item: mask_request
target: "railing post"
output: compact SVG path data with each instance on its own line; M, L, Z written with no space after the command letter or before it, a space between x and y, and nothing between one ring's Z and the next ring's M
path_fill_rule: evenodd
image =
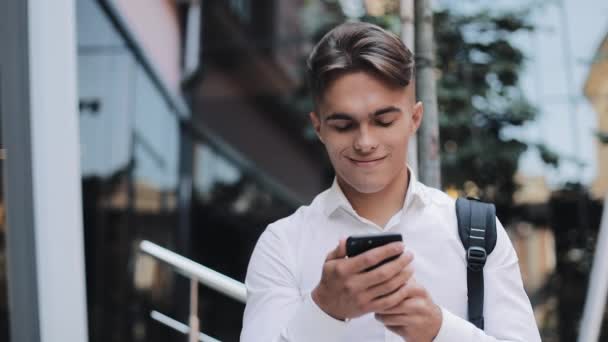
M198 306L198 281L194 278L190 278L190 308L189 325L190 329L189 334L189 342L198 342L199 329Z
M247 297L247 291L244 284L218 272L204 266L153 243L148 241L142 241L140 244L140 250L156 259L162 261L173 268L178 273L190 279L190 309L188 325L173 319L156 311L151 311L151 318L183 334L187 334L189 342L203 341L208 342L220 342L220 341L201 332L198 312L199 310L199 282L203 285L215 290L245 305Z

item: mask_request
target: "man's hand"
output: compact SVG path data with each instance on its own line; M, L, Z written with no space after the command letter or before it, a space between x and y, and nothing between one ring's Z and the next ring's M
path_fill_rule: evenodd
M386 310L399 304L406 298L407 293L405 285L414 272L410 264L413 259L413 254L409 252L404 252L403 242L395 242L371 250L351 258L345 258L346 254L345 240L341 240L337 248L327 255L324 265L320 282L312 293L312 298L319 307L329 315L340 320L355 318L367 313ZM365 272L363 271L392 256L400 255L399 257L372 270Z
M442 313L440 308L434 303L425 289L412 278L405 287L407 298L396 306L386 310L378 311L374 317L380 321L390 330L403 337L409 342L431 342L437 335L442 323Z

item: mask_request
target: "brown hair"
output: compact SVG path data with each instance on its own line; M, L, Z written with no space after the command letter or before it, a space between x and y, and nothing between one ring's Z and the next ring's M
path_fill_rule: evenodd
M328 84L338 76L348 72L361 71L371 72L393 85L405 87L409 84L413 74L414 64L412 53L396 35L372 24L360 22L352 22L339 25L326 34L313 49L307 61L307 70L309 83L315 104L318 105Z

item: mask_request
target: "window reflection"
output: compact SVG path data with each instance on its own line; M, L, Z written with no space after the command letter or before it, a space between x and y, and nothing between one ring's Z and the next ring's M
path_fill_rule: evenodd
M91 1L78 1L78 60L81 162L83 201L83 214L89 331L91 341L119 341L127 335L128 323L124 302L128 295L126 280L127 245L125 237L130 225L128 210L130 199L130 177L133 167L131 154L132 136L132 118L130 114L134 60L125 45L106 20L95 3Z
M177 121L127 47L98 5L92 1L78 1L78 56L79 76L81 165L83 186L83 207L90 341L168 341L176 337L175 333L149 320L150 301L161 299L153 307L165 309L169 298L171 279L150 260L136 258L137 241L149 239L170 247L171 229L175 228L178 134ZM151 294L149 297L139 296L139 292Z
M150 310L157 310L183 321L187 319L188 294L179 284L184 280L169 268L138 252L138 243L142 240L150 240L179 253L183 252L196 261L239 280L244 281L248 260L259 235L268 224L292 212L295 208L250 165L236 159L219 143L203 134L190 121L181 121L160 91L98 5L92 0L78 1L78 45L80 132L84 227L90 342L183 341L184 336L150 319ZM244 306L217 293L201 287L201 330L222 340L237 340ZM234 8L246 14L249 10L248 2L234 2ZM179 194L180 187L185 187L186 193Z
M80 104L80 135L81 165L83 176L88 177L108 177L129 163L129 147L131 143L131 120L128 114L130 102L129 93L129 78L134 62L125 47L120 50L114 50L111 54L107 54L102 51L92 52L85 49L79 49L78 68Z
M171 111L142 69L137 68L135 87L136 92L134 116L135 124L133 135L135 166L134 172L135 192L135 208L137 212L158 213L176 210L176 195L178 178L179 130L177 117Z
M237 168L216 152L210 147L204 144L197 144L194 149L194 188L195 194L202 203L208 203L214 200L214 194L217 195L218 187L235 185L241 178L241 173Z
M133 176L133 201L132 234L127 238L131 244L129 264L136 263L133 271L134 299L133 325L136 330L135 338L144 341L155 340L156 336L151 336L151 329L164 329L166 336L175 338L180 335L148 319L150 310L172 313L175 307L174 292L174 273L166 267L161 267L156 261L138 253L136 242L143 240L151 240L175 251L175 239L178 223L177 200L179 141L179 128L177 115L171 111L141 67L138 67L136 73L134 106L133 151L134 163Z
M193 258L203 264L240 281L244 281L247 264L257 238L268 224L291 213L294 209L256 179L253 175L238 167L223 155L206 144L199 142L194 146L194 193L192 201L192 241ZM237 340L241 325L243 305L218 294L211 290L202 287L201 292L201 329L211 335L223 340Z

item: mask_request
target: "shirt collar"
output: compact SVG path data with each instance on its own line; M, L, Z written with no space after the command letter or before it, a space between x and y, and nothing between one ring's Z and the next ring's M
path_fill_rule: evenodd
M337 181L337 178L334 178L332 185L328 191L324 205L324 212L326 216L329 216L337 210L341 208L348 212L356 215L355 211L341 189ZM428 200L424 192L424 187L418 182L415 174L408 164L407 168L410 176L408 188L406 193L404 205L402 209L403 211L417 199L424 205L428 204Z

